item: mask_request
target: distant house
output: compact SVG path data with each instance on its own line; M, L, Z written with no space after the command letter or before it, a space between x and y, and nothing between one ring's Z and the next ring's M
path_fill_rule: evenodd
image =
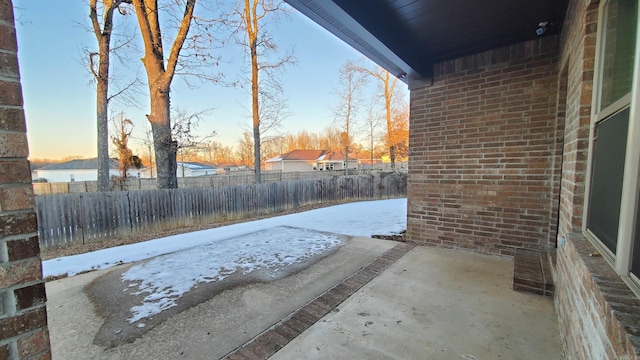
M45 179L49 182L63 182L86 181L97 181L97 158L91 159L78 159L56 164L48 165L33 171L35 179ZM110 159L109 170L109 177L120 175L118 168L119 163L118 159ZM138 177L139 173L134 167L128 171L128 176L133 177Z
M230 173L239 171L246 170L246 166L230 163L220 163L215 165L218 171L217 173L219 174L224 173Z
M288 153L283 154L265 161L265 171L272 171L291 172L321 170L341 170L346 168L345 159L345 155L341 153L324 150L294 150ZM348 168L353 169L357 168L357 159L349 157L348 162Z
M217 166L209 165L197 162L177 162L177 177L193 177L200 176L213 175L217 174Z
M218 172L218 166L212 165L196 162L177 162L176 177L193 177L211 175L216 175ZM141 177L146 178L155 178L157 175L157 170L155 166L151 167L148 167L142 170L141 171Z

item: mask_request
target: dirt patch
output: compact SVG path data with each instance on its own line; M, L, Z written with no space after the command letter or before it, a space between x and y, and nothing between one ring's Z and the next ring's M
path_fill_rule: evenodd
M213 224L205 224L162 231L154 231L138 234L133 234L122 237L113 238L103 241L84 244L78 244L50 249L42 250L41 255L42 260L46 260L59 257L81 254L103 249L146 241L158 238L214 228L250 221L291 214L312 210L325 207L347 203L352 201L332 201L318 204L307 205L294 209L266 215L258 216L241 220L226 221Z

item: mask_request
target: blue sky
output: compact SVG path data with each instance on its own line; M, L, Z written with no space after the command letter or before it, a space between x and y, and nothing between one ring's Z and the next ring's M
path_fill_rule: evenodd
M89 24L87 3L83 1L73 1L62 6L56 1L17 1L13 2L16 7L19 57L31 158L58 158L75 155L90 157L96 156L95 86L90 83L91 77L81 63L83 46L94 46L96 41L92 34L84 30L80 24ZM293 9L290 18L281 22L273 33L283 50L293 48L298 62L296 66L289 66L282 76L291 116L283 122L283 132L293 133L305 129L312 132L319 132L334 122L331 107L337 100L334 93L338 84L340 67L348 60L357 60L363 58L359 53ZM235 145L243 130L250 129L248 109L250 99L244 90L209 84L193 89L187 87L181 79L175 78L172 90L172 105L191 111L212 109L201 123L198 131L203 134L218 133L213 139L226 145ZM111 112L124 112L135 124L134 137L142 137L149 107L147 98L143 95L138 97L139 107L126 106L114 102L110 108ZM218 53L229 64L223 69L227 80L236 80L248 69L237 45L229 45ZM132 57L137 62L142 55ZM371 82L370 88L375 90L375 83ZM140 67L141 75L145 78L144 70Z

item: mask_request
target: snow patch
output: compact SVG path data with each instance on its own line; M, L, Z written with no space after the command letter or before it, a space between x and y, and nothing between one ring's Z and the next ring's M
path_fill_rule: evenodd
M200 231L161 238L139 243L120 246L77 255L51 259L43 262L43 277L67 275L71 276L85 271L105 269L121 264L144 260L158 256L196 247L220 240L228 239L279 226L290 226L353 236L369 237L375 234L386 235L394 234L406 229L407 202L406 198L385 200L356 202L328 207L300 213L247 222ZM284 232L281 237L289 237Z
M138 290L129 295L146 295L141 304L131 308L132 315L128 320L130 324L147 317L152 316L177 305L176 301L199 283L207 283L222 280L234 272L238 271L245 275L258 270L278 269L300 263L339 245L341 242L338 237L300 228L277 227L241 236L214 241L209 244L178 252L157 257L147 262L132 267L122 275L122 280L134 283Z

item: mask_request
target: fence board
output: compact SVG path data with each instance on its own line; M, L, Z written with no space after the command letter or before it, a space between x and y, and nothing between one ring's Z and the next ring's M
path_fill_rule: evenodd
M35 203L40 245L42 249L97 241L155 230L166 230L180 227L240 219L292 209L306 205L336 200L363 200L402 197L406 196L407 175L402 173L385 173L327 177L241 185L163 190L137 190L106 192L86 192L37 196Z

